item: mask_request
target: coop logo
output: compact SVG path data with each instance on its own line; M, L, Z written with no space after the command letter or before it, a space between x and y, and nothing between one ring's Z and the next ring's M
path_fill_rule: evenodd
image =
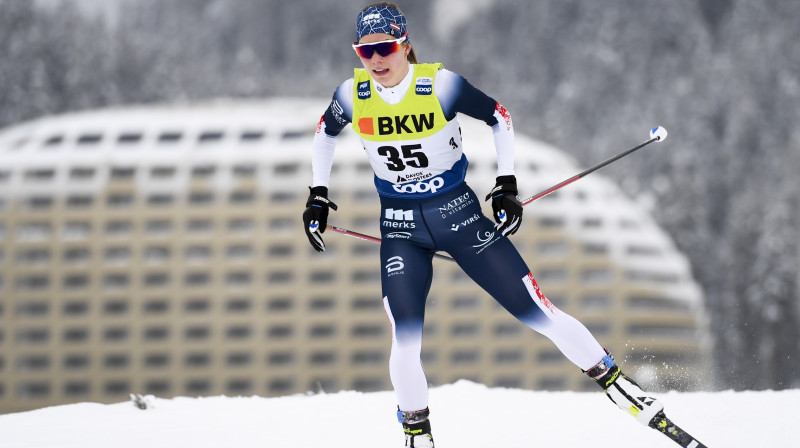
M394 256L387 259L387 262L385 266L387 277L404 274L404 265L403 258L399 256Z
M415 227L413 210L394 209L389 208L385 209L384 219L381 224L385 227L405 229L414 229Z
M393 189L399 193L411 194L416 193L425 193L429 192L434 193L444 186L444 180L440 177L436 177L431 180L399 185L393 185Z
M450 215L452 215L468 206L469 205L474 203L474 200L471 196L469 192L468 192L454 199L439 207L438 208L440 214L443 219Z
M420 77L416 79L416 91L415 89L417 95L432 95L432 88L433 78L429 77Z
M370 80L359 83L358 86L357 91L357 95L359 99L367 99L371 97Z

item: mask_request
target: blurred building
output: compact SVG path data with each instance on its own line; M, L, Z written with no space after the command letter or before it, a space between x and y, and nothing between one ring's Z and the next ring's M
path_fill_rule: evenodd
M0 133L0 412L12 412L71 402L118 402L134 392L161 396L252 395L273 396L314 391L391 389L387 370L391 331L382 306L377 244L327 232L328 252L319 255L309 247L300 220L310 180L310 141L326 101L277 100L263 103L231 103L104 110L44 118L17 125ZM652 387L690 389L702 386L708 377L703 365L707 336L700 295L686 260L645 212L623 196L612 183L594 174L528 206L523 227L513 238L551 302L580 319L636 378ZM548 341L512 318L452 263L438 260L428 306L423 358L429 379L435 386L465 377L488 385L551 390L593 390L597 388ZM378 236L378 205L370 168L353 132L341 136L330 190L340 209L330 217L331 224ZM522 195L530 196L581 171L560 151L518 135L517 165ZM495 157L490 128L464 117L465 150L471 161L469 180L476 192L487 192L494 184Z

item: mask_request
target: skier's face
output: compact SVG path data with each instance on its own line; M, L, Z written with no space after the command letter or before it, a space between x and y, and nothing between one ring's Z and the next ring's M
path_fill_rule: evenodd
M402 43L399 50L385 56L381 56L376 50L370 58L359 57L364 67L369 73L372 78L380 84L386 87L393 87L400 83L406 75L408 70L407 56L411 49L410 44ZM366 35L359 40L358 44L372 43L396 39L392 35L379 33Z

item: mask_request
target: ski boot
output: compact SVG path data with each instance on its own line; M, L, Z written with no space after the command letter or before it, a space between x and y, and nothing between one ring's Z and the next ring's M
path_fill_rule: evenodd
M663 404L655 398L650 396L641 389L636 382L624 375L616 364L612 356L608 353L597 365L585 372L589 376L593 379L605 390L606 394L619 408L633 416L639 422L660 432L682 447L687 448L708 448L704 444L695 439L692 435L672 422L665 414Z
M403 426L405 436L405 447L414 448L434 448L434 444L431 432L431 425L428 419L429 413L428 407L422 410L409 412L405 411L401 411L398 406L397 416L399 421Z
M664 410L664 405L655 398L650 396L641 389L636 382L624 375L614 361L613 355L607 354L598 364L585 373L593 379L604 389L607 396L622 410L631 415L644 425L648 426L655 416Z

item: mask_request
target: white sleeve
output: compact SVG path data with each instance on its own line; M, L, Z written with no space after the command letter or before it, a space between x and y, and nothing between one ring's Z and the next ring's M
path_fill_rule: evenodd
M506 109L498 103L494 113L497 123L492 126L495 146L497 154L497 176L510 175L514 175L514 133L512 121L510 115Z
M351 77L339 86L335 92L331 102L321 118L312 145L312 186L323 186L328 187L333 161L337 137L344 127L351 121L352 113L352 96L354 81Z
M312 144L312 186L321 186L328 187L334 158L337 136L330 136L324 131L325 123L321 121Z

